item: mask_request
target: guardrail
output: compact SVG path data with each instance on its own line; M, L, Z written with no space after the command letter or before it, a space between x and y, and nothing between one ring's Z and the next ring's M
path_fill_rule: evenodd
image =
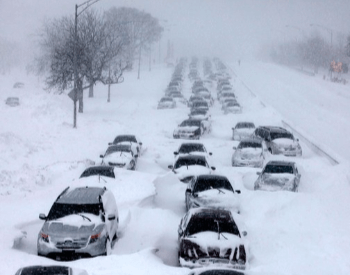
M283 120L282 119L282 123L284 127L289 128L293 131L292 132L296 133L301 140L313 151L317 154L321 156L326 158L332 165L337 165L340 163L336 159L319 147L319 146L312 142L307 138L299 132L289 124Z

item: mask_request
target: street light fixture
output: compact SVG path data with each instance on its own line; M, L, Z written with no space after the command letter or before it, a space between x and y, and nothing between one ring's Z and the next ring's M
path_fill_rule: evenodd
M77 51L78 35L77 31L78 21L78 16L81 14L92 5L101 0L89 0L79 5L75 4L75 16L74 37L74 55L73 59L74 79L74 105L73 124L73 128L77 128L77 111L78 91L78 78L77 57ZM81 7L83 7L81 11L79 13L78 10ZM78 95L81 96L83 95Z
M317 24L310 24L310 26L313 26L321 28L329 32L330 33L331 41L331 47L332 49L333 31L331 29L321 25Z

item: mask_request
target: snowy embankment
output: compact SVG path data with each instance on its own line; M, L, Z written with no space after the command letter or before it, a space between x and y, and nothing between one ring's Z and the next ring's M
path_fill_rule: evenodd
M85 98L85 113L78 116L78 129L72 129L73 105L68 96L48 94L43 91L38 80L23 76L19 79L2 76L1 101L12 94L20 97L21 105L15 109L4 105L0 110L0 192L2 200L0 211L0 228L5 238L0 247L2 274L14 274L19 267L36 264L64 264L85 269L91 274L172 274L177 275L190 273L189 269L177 267L177 228L185 209L185 187L166 167L174 161L173 153L181 142L172 138L173 128L187 117L188 109L184 105L172 110L156 110L157 103L170 79L172 68L154 67L152 72L142 71L140 81L133 72L126 75L125 83L112 87L112 102L106 103L107 87L97 86L94 99ZM297 82L301 76L294 72L268 65L252 64L252 70L247 64L241 63L241 67L233 69L260 98L253 97L241 82L232 80L239 100L243 107L243 114L224 116L217 102L212 109L213 131L201 139L209 151L213 152L212 164L217 167L216 173L226 175L237 190L241 189L242 219L247 227L251 258L249 274L349 274L350 268L347 259L350 254L349 187L349 164L345 161L334 167L325 159L318 157L303 143L303 158L286 158L297 162L301 176L299 193L252 191L258 168L231 168L232 147L239 143L231 140L231 128L240 120L252 121L257 125L282 125L280 120L285 119L309 134L322 145L329 147L340 155L342 150L338 151L325 142L329 137L327 128L309 124L304 120L317 121L325 113L332 112L327 108L322 109L321 101L331 104L333 97L328 96L328 85L316 84L314 79L306 78L301 82ZM136 172L121 171L117 174L116 185L113 189L118 205L120 217L119 239L110 256L66 262L59 262L36 256L36 239L42 223L38 218L38 213L47 213L58 194L94 162L98 163L99 157L116 135L126 133L135 134L142 140L145 150L139 160ZM334 126L345 113L333 112L332 126L339 143L345 142L344 128ZM310 94L291 112L293 100L289 100L291 94L297 99L310 90ZM340 95L344 93L344 86L334 86L335 97L343 104ZM190 94L190 82L185 80L183 94L188 98ZM12 84L20 80L26 84L23 89L13 89ZM328 98L317 98L317 103L311 100L317 89L323 89L318 93ZM27 234L12 249L14 240L22 236L22 230ZM278 96L269 95L279 87ZM259 98L263 99L266 108L260 103ZM292 89L293 85L300 95ZM255 72L255 78L249 76Z

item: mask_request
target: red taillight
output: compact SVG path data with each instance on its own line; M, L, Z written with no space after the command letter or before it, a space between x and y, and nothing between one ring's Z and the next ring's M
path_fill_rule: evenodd
M41 233L41 239L45 242L49 243L49 235L47 234Z

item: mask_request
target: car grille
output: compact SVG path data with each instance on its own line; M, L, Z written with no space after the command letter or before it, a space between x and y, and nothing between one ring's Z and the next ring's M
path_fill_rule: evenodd
M124 163L120 163L108 162L108 165L118 167L123 167L126 165Z
M79 249L86 246L88 241L88 238L82 238L80 239L69 240L61 241L57 241L56 244L56 248L61 249Z

